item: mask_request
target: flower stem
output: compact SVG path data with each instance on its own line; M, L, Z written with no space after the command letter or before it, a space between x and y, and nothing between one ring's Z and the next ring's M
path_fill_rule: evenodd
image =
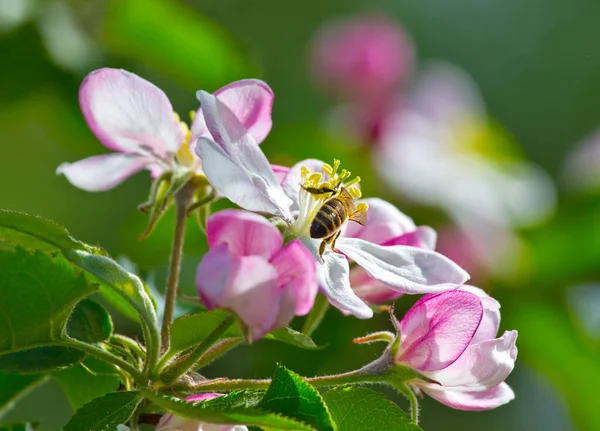
M393 386L400 392L409 400L411 409L411 421L417 425L418 425L418 420L419 410L418 401L415 394L409 387L404 384L394 384Z
M147 383L142 373L131 364L94 344L89 344L70 337L59 343L64 346L74 348L104 360L119 367L128 373L139 385L146 386Z
M310 337L312 334L320 324L326 313L329 307L329 303L327 299L324 295L320 294L316 297L314 305L307 317L302 328L302 333Z
M173 381L180 377L193 367L194 365L202 356L206 352L215 344L221 336L235 321L235 316L228 316L215 328L211 334L188 355L181 358L181 360L176 362L165 369L161 375L161 380L166 383L172 382Z
M163 352L168 351L170 344L170 331L174 310L178 287L185 235L186 223L189 208L192 201L195 188L189 183L180 188L175 197L176 213L176 221L168 274L161 334L161 347Z
M240 389L253 390L258 390L267 389L271 383L270 379L215 379L211 381L202 382L194 386L194 390L203 391L231 391ZM385 377L381 376L364 374L361 370L356 370L345 373L333 375L312 377L305 380L317 387L342 385L356 383L381 383L385 381Z

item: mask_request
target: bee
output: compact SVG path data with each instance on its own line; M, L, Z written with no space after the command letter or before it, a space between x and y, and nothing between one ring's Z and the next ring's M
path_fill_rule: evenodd
M325 200L312 221L310 227L310 237L314 239L322 239L319 249L319 255L321 259L327 245L330 244L332 249L335 247L335 242L340 235L342 226L349 220L356 222L362 225L366 225L367 219L366 212L357 210L355 199L345 187L338 185L335 189L327 188L322 188L302 187L312 194L320 194L331 193L331 196Z

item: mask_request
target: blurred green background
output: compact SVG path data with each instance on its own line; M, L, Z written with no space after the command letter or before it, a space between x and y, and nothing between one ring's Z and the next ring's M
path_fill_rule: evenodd
M600 124L600 3L593 0L497 1L459 0L303 0L125 0L103 1L0 0L0 161L0 207L42 215L66 226L76 238L107 248L113 256L130 258L161 290L170 248L172 213L167 215L151 238L138 241L147 219L136 207L147 198L150 181L146 174L139 174L113 190L94 194L76 189L54 171L60 163L107 152L89 130L78 108L77 87L88 72L104 66L129 70L162 87L181 116L197 108L196 89L213 91L237 78L256 77L266 80L275 92L274 127L263 146L272 162L289 165L307 156L328 160L335 156L366 178L374 177L364 162L364 149L349 147L325 134L322 120L333 105L314 88L307 70L307 46L316 30L330 19L377 10L401 22L414 41L418 59L446 59L464 68L480 87L490 115L512 132L528 158L558 178L562 162L570 150ZM427 398L422 402L422 427L427 430L600 430L597 389L600 385L600 299L595 281L600 283L600 196L593 193L574 196L559 188L559 207L548 221L521 233L529 242L532 265L526 276L508 279L486 279L483 283L502 304L502 328L519 330L517 367L508 380L518 397L511 403L492 412L463 412L451 410ZM238 349L209 368L209 376L269 376L276 360L304 376L348 370L375 358L382 347L352 345L349 340L373 330L390 329L385 314L363 323L332 310L314 336L317 342L328 346L317 352L304 352L266 341ZM72 412L57 383L50 381L27 394L2 420L39 419L42 431L60 429ZM195 268L206 245L197 227L189 223L182 288L192 295ZM439 222L441 215L417 208L413 214L419 224ZM379 185L362 182L365 195L383 190ZM397 304L399 315L414 300L402 297ZM119 320L122 331L135 335L136 328ZM389 394L405 408L404 400ZM586 288L572 289L586 282Z

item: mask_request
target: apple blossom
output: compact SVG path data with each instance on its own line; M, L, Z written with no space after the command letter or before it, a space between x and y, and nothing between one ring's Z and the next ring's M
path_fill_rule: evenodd
M311 45L311 69L317 81L324 90L355 100L362 100L388 96L406 77L412 68L413 56L412 44L399 24L381 14L371 14L326 23L317 33Z
M229 425L213 424L200 421L194 419L190 419L178 416L172 413L168 413L162 416L156 428L156 431L248 431L247 427L243 425ZM196 403L207 400L211 400L222 395L221 394L215 393L202 393L204 394L193 395L186 398L186 402Z
M425 205L441 207L465 230L472 224L510 226L531 224L546 216L554 208L555 198L554 187L548 175L539 168L514 156L518 149L512 147L510 141L490 125L480 96L472 79L460 70L450 65L438 64L426 67L412 95L387 118L374 159L383 180L410 199Z
M565 184L573 190L581 192L586 191L594 191L600 188L600 130L596 130L576 146L574 150L569 153L562 168L562 179Z
M207 239L211 249L203 258L198 268L196 283L200 297L208 309L223 308L234 312L248 329L248 338L255 340L276 329L286 326L295 315L306 315L312 308L318 289L315 271L315 261L299 240L294 240L283 246L283 238L279 230L262 216L242 210L224 210L212 215L207 221Z
M395 106L400 87L405 83L413 68L414 56L412 42L398 23L382 14L369 14L342 20L336 20L326 23L316 34L310 46L310 60L311 71L318 85L327 93L331 93L345 100L343 104L335 107L329 116L329 120L336 132L341 133L349 138L344 140L352 142L353 138L372 144L377 143L382 129L382 123L390 109Z
M504 381L513 369L517 354L516 342L517 331L507 331L496 339L500 321L499 303L479 289L471 286L464 286L457 290L424 296L409 310L400 322L396 322L400 335L400 343L395 353L394 362L400 366L407 366L416 370L427 379L415 378L408 383L416 390L422 390L435 399L453 408L465 410L486 410L495 408L514 399L514 392Z
M352 291L349 279L349 258L362 267L372 276L395 290L406 293L425 293L446 291L465 282L469 277L461 268L440 254L426 249L403 245L383 246L358 238L340 237L335 243L335 251L328 247L321 257L318 251L320 241L309 238L310 224L328 194L313 194L309 187L346 188L357 198L361 194L356 185L360 178L350 180L351 174L346 169L339 171L339 162L332 166L313 160L302 162L290 169L280 184L281 172L276 175L264 154L255 143L253 138L229 108L216 97L200 90L197 94L201 102L206 123L213 139L200 137L195 150L204 163L204 172L214 188L240 207L252 211L276 215L287 223L289 233L300 238L315 256L320 287L333 305L360 318L370 318L374 312ZM358 204L357 211L366 211L367 206Z
M201 174L201 163L192 150L198 136L210 136L200 109L196 113L190 130L174 111L167 97L158 87L134 74L123 70L104 68L90 73L82 83L79 93L79 100L83 114L92 131L107 148L116 151L109 154L95 156L73 163L62 163L57 170L57 174L64 174L73 185L88 191L104 191L112 188L142 169L149 169L154 177L166 171L174 171L180 174L188 172ZM213 94L230 109L253 137L255 143L260 143L269 132L271 125L271 110L273 94L269 87L261 81L249 79L233 82Z

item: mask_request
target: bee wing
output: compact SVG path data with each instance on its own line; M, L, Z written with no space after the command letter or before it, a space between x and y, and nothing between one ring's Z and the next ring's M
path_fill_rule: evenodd
M351 220L360 224L364 227L367 223L367 213L365 212L361 212L355 211L349 218L349 220Z

